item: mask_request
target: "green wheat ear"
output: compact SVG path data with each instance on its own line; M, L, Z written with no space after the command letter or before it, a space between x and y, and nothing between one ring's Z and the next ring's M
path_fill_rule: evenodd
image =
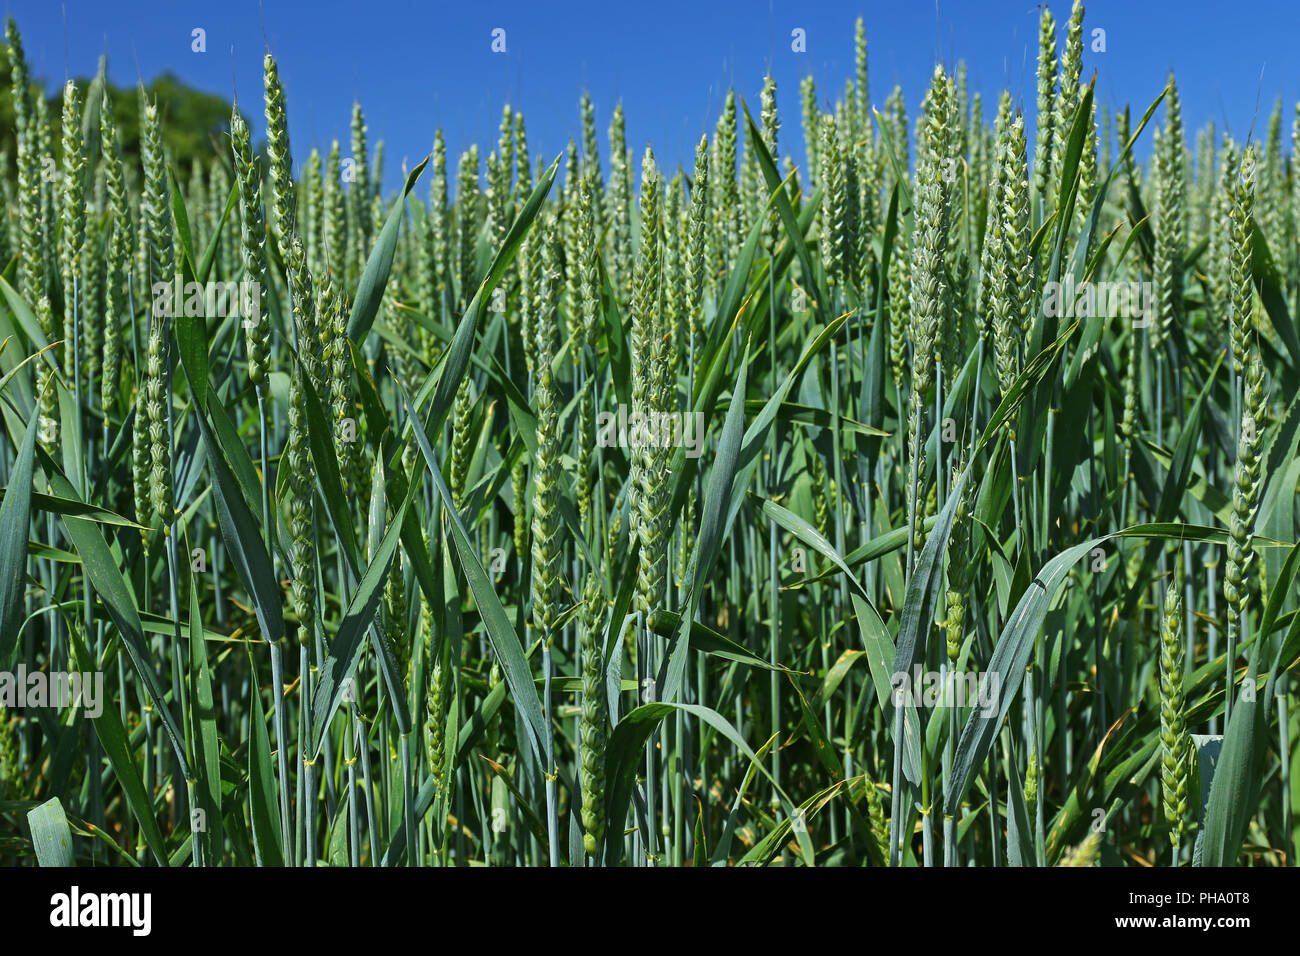
M310 266L315 273L323 274L329 269L323 253L322 235L324 216L324 190L322 180L322 159L319 150L313 146L301 173L297 218L301 221L299 227L304 237ZM209 220L214 226L216 221L209 213Z
M801 121L808 158L808 186L813 187L819 180L821 165L819 155L819 136L818 129L820 112L817 105L814 76L808 74L801 78L800 87Z
M1239 342L1231 335L1231 271L1230 250L1232 246L1233 220L1231 211L1234 200L1234 182L1239 169L1239 161L1235 144L1225 132L1219 154L1218 172L1211 185L1213 192L1210 213L1209 261L1207 268L1213 310L1210 314L1214 320L1229 326L1229 341L1231 353L1231 367L1236 374L1241 375L1244 354L1238 354Z
M952 159L948 151L953 120L948 81L941 65L935 67L922 139L924 150L918 157L916 192L916 225L912 240L912 258L909 313L913 353L913 392L916 400L927 393L934 380L934 364L940 357L940 331L947 294L945 271L951 215L951 190L947 181Z
M550 646L554 640L561 596L563 591L563 555L562 518L558 503L561 493L561 437L559 433L559 401L553 375L556 334L553 293L558 285L548 265L541 268L539 301L547 304L545 311L537 316L536 328L537 410L537 442L533 473L532 560L532 621L535 634ZM548 222L539 236L539 252L543 257L555 241Z
M1251 352L1246 375L1246 404L1233 474L1232 502L1224 586L1229 628L1238 633L1251 595L1249 578L1256 555L1252 538L1261 490L1261 429L1264 423L1257 423L1254 415L1262 406L1263 366L1257 353Z
M1230 203L1228 214L1229 226L1227 250L1228 312L1230 344L1234 370L1239 376L1244 370L1249 349L1248 340L1252 324L1253 296L1252 264L1253 248L1253 235L1252 231L1257 167L1256 153L1253 145L1247 145L1243 151L1236 177L1229 191Z
M585 344L594 351L597 347L602 329L602 321L598 263L598 246L596 222L596 208L598 198L590 178L584 177L576 184L577 200L576 248L578 256L577 273L578 308L580 313Z
M286 241L287 248L286 267L297 344L302 351L302 360L312 385L318 395L327 392L327 373L321 353L318 347L323 338L319 320L318 303L304 245L300 236L294 233Z
M1027 818L1031 820L1035 818L1039 793L1039 775L1038 758L1036 753L1030 752L1023 788L1023 794L1026 805Z
M1066 29L1066 44L1060 58L1057 96L1055 102L1055 113L1052 125L1052 174L1058 177L1062 171L1072 124L1082 96L1081 76L1082 72L1082 23L1084 15L1084 7L1081 0L1074 0ZM1052 182L1053 189L1060 183Z
M369 153L367 147L367 129L362 108L358 101L353 102L351 124L351 149L354 177L348 195L353 204L352 209L353 220L356 226L353 254L355 263L363 262L368 253L371 236L371 209L372 189L370 179Z
M486 167L486 194L489 236L494 247L498 247L504 242L513 216L513 211L510 201L510 171L507 160L494 151L488 155Z
M1291 199L1292 207L1292 222L1294 226L1300 227L1300 175L1296 175L1293 165L1292 180L1292 195ZM1296 114L1293 122L1292 137L1292 163L1296 163L1294 157L1300 156L1300 99L1296 105Z
M924 520L935 517L937 513L937 483L930 483L924 497L921 520L918 520L918 535L917 552L923 549L928 536L923 525ZM924 454L921 459L922 463L921 473L924 474L925 460Z
M596 437L596 419L594 378L587 378L581 387L578 397L579 405L577 481L577 498L580 527L586 528L591 511L592 496L595 490L592 470Z
M431 776L440 790L445 766L447 698L452 673L444 665L434 637L434 621L431 607L427 601L421 601L421 628L424 644L424 657L427 669L426 712L426 756Z
M40 274L42 278L41 292L55 292L58 267L56 241L60 212L59 207L59 192L54 181L50 181L42 174L39 178L40 205L38 222L40 237L39 252L42 262ZM55 155L53 128L49 113L49 106L44 96L35 96L34 101L34 151L42 161Z
M144 187L141 199L141 225L146 237L146 249L145 278L148 283L172 281L175 273L172 218L169 187L162 142L161 125L156 105L150 103L145 106L142 128L141 156L144 173Z
M670 338L669 351L674 358L685 353L684 293L687 282L683 255L681 225L685 200L685 176L679 169L669 183L665 197L662 234L663 254L661 305L663 312L663 324Z
M703 294L706 264L706 233L710 187L708 144L707 136L702 135L696 147L684 246L687 282L684 306L686 314L688 339L693 341L697 340L700 304Z
M605 219L608 225L606 266L620 309L626 310L629 299L633 256L631 236L632 178L626 145L624 112L621 103L615 107L608 133L611 153L611 172Z
M1062 867L1094 867L1100 857L1102 838L1102 831L1094 830L1079 844L1065 851L1058 865Z
M424 304L426 312L430 317L436 318L441 315L442 297L449 286L449 256L451 236L448 202L448 186L445 143L443 133L440 127L435 132L431 180L427 234L424 243L428 286L425 291ZM425 354L427 364L433 365L433 355Z
M582 344L586 336L581 306L580 267L576 260L581 213L579 201L580 183L581 178L576 144L571 137L565 150L564 183L557 198L559 207L558 216L561 237L559 245L563 252L563 301L567 344L571 351L570 357L576 371L580 365L583 357Z
M581 615L582 699L579 727L581 746L581 782L582 802L581 813L584 832L584 847L589 855L596 856L604 837L605 825L605 764L609 722L603 647L603 624L605 616L605 600L598 573L589 571L585 580Z
M13 724L8 711L4 706L0 705L0 800L16 799L19 794L20 771L19 754L14 741Z
M580 106L583 148L583 165L584 177L596 182L600 182L601 176L598 139L595 117L595 108L588 92L584 92L581 97Z
M1183 606L1180 586L1176 580L1167 588L1161 622L1160 683L1160 697L1162 806L1165 819L1171 826L1170 837L1176 852L1181 844L1191 821L1188 762L1190 740L1187 734L1183 680L1184 659L1183 642Z
M166 383L168 352L166 338L167 318L154 314L149 324L144 385L144 401L148 431L149 477L150 498L154 509L165 529L173 519L172 487L168 411L168 391Z
M143 546L147 547L151 520L148 467L148 416L144 401L144 377L137 374L135 412L132 423L131 470L133 503L136 520L141 527L140 533Z
M513 173L514 125L513 127L514 111L508 102L503 108L501 119L498 130L498 146L496 151L501 165L506 173L507 186Z
M289 237L295 230L295 214L292 160L287 127L287 114L283 86L279 77L277 63L269 51L264 57L265 112L267 127L267 153L272 191L272 221L281 257L287 259Z
M78 286L80 337L79 349L80 379L86 392L86 403L93 403L90 385L101 381L100 368L104 334L104 284L107 264L106 219L97 212L87 218L85 239L83 277ZM102 167L95 174L96 193L104 193L104 175Z
M399 669L409 688L412 650L407 627L408 607L405 589L405 581L402 569L402 555L400 549L393 557L385 584L384 599L385 620L389 637Z
M824 197L821 213L820 231L828 283L832 289L845 285L850 280L855 242L852 232L851 215L849 206L848 159L835 119L829 115L823 115L821 123L819 150L823 166L819 177L823 185Z
M1026 141L1022 118L1017 115L1008 127L999 162L998 183L1001 187L997 202L1001 210L996 222L990 261L988 304L991 309L997 379L1003 396L1007 395L1021 367L1020 344L1026 338L1030 317L1030 286L1032 265ZM1008 419L1008 429L1011 439L1015 439L1014 427Z
M536 365L537 335L534 320L534 307L537 300L536 290L539 268L539 232L536 226L521 242L516 262L519 279L519 288L517 306L523 364L530 378L535 375Z
M148 430L149 498L165 529L172 521L174 513L172 503L172 446L169 432L166 379L168 360L168 316L150 315L144 375L144 408ZM172 210L165 158L162 154L162 132L156 105L149 103L144 110L144 135L141 150L144 167L144 193L140 201L142 226L148 234L148 282L171 282L175 272L175 252L172 243Z
M531 173L529 166L529 154L527 149L524 118L522 112L516 111L513 132L513 141L516 158L516 175L519 194L526 197L532 188Z
M332 273L326 272L319 287L317 311L319 318L320 347L324 362L325 386L320 397L322 404L327 406L333 423L334 447L342 481L345 489L353 486L357 442L348 440L345 430L346 423L352 414L350 345L347 333L348 314L344 307L341 295L336 289Z
M980 264L976 296L976 315L981 318L989 315L989 302L992 283L992 262L996 251L1001 242L999 225L1001 220L1007 179L1009 175L1006 160L1010 119L1010 99L1008 94L1001 102L996 123L996 134L994 150L994 172L989 184L984 242L980 253Z
M303 386L304 366L296 364L289 385L289 438L286 450L289 490L288 512L290 589L291 604L299 622L299 640L304 646L309 643L314 625L316 584L316 562L313 520L313 469L310 463L306 397Z
M776 103L776 82L770 75L765 77L761 95L760 134L764 145L775 162L778 156L778 133L780 124ZM762 240L763 247L770 255L774 255L780 227L778 214L774 206L769 211L763 227ZM760 208L767 204L768 192L765 179L759 176L756 182L756 202Z
M231 123L232 149L240 202L240 244L245 280L265 294L266 289L265 228L262 206L260 172L253 157L249 127L236 107L232 112ZM257 388L261 388L269 372L270 324L259 316L249 316L243 321L248 358L249 381Z
M880 793L875 784L870 778L865 778L865 785L866 797L868 805L868 819L871 826L872 836L876 843L882 857L887 860L889 856L889 827L885 814L883 802Z
M462 510L468 490L468 474L474 447L473 420L474 392L471 378L466 374L458 387L453 405L452 418L453 436L450 473L453 503L458 511Z
M660 206L660 177L651 152L648 148L643 159L641 195L642 229L633 284L632 367L632 410L645 414L667 410L672 379L672 354L662 306L663 251ZM672 449L655 441L641 441L632 450L632 466L629 473L630 527L640 546L641 559L638 571L638 608L645 611L658 606L665 596L666 564L669 531L667 524L669 477L666 470Z
M860 149L847 146L843 152L845 201L844 210L844 247L842 251L845 260L843 269L846 282L857 288L862 280L861 264L864 248L862 244L869 236L870 230L864 218L863 203L863 177L859 164Z
M888 273L889 356L891 376L897 392L901 395L906 382L908 333L910 326L908 306L910 297L911 271L910 238L905 228L900 228L897 237L897 246L889 260Z
M456 202L457 248L456 262L459 281L458 294L458 309L463 312L468 305L478 278L475 258L477 238L480 226L479 152L476 144L459 157L457 173Z
M371 164L371 170L373 178L371 189L373 198L371 219L372 223L379 223L383 222L382 181L382 172L384 161L385 142L381 139L375 144L374 157Z
M1171 71L1166 91L1166 126L1157 140L1155 156L1156 186L1156 220L1153 270L1155 274L1157 315L1151 329L1151 346L1158 356L1164 343L1182 316L1182 281L1186 234L1184 159L1185 146L1177 88Z
M1098 176L1098 137L1096 119L1096 105L1094 100L1089 102L1079 166L1079 180L1078 195L1073 214L1073 226L1080 236L1080 244L1082 248L1082 233L1091 215L1099 187ZM1084 251L1089 252L1095 247L1096 238L1093 234L1089 239Z
M828 490L829 484L827 472L821 455L814 451L811 455L811 489L814 506L815 527L825 538L830 530L830 506L828 496Z
M45 277L41 247L42 226L40 158L41 154L30 89L30 77L20 34L13 18L8 17L5 33L9 49L9 61L14 104L19 232L19 253L17 269L18 289L26 301L34 303L45 290Z
M36 389L40 399L37 411L39 418L38 440L47 454L54 455L57 448L60 422L59 415L58 393L54 383L56 372L45 362L35 362ZM52 307L48 296L42 294L36 302L35 314L43 333L47 338L51 337ZM147 516L139 522L147 526L148 522Z
M1039 47L1037 62L1037 133L1034 155L1034 188L1038 196L1043 197L1044 206L1050 189L1052 172L1052 147L1054 136L1056 81L1056 25L1050 9L1044 5L1040 20Z
M117 130L110 96L105 92L101 105L101 148L104 159L108 220L107 260L105 270L105 297L101 387L101 406L106 410L114 408L118 400L124 339L121 317L127 306L125 285L128 272L132 229L123 165L118 149Z
M528 497L529 488L526 455L519 455L511 469L511 481L513 518L512 535L517 560L522 563L528 551L529 544Z
M946 597L947 614L943 623L946 633L946 648L949 661L955 667L960 655L970 578L971 563L968 559L971 517L971 493L972 481L967 481L963 486L957 503L948 546L948 571L949 585ZM964 450L953 467L950 486L955 485L965 468Z
M1140 332L1135 328L1128 333L1127 358L1124 376L1124 402L1120 430L1125 459L1129 460L1133 441L1137 433L1137 410L1138 400L1139 356L1142 345ZM1126 472L1120 479L1126 484L1130 481L1130 475Z
M1282 99L1277 97L1270 117L1267 136L1261 158L1260 173L1260 201L1257 219L1263 235L1280 236L1284 234L1286 194L1286 169L1282 147Z
M729 89L724 102L724 107L715 128L714 143L717 153L717 161L710 166L716 170L715 180L719 188L714 191L715 214L719 220L717 225L721 233L718 247L719 255L714 270L715 276L725 272L738 255L744 240L739 228L740 200L735 172L737 155L737 110L734 90Z
M341 182L342 170L341 150L338 140L334 139L326 156L324 177L322 189L322 216L321 231L322 255L327 264L342 276L346 276L348 239L346 211Z
M86 201L84 187L86 162L82 132L83 110L81 95L75 82L68 80L63 92L62 136L63 166L61 189L63 220L60 249L63 286L64 322L63 373L71 381L78 366L78 348L84 349L84 342L80 342L75 320L79 317L83 327L87 319L86 294L84 283L83 254L87 230Z
M561 518L556 499L560 493L559 480L560 475L557 401L549 367L543 366L536 392L538 406L537 459L534 474L534 508L532 522L532 620L535 633L549 643L554 639L562 588L561 565L563 554L560 532Z

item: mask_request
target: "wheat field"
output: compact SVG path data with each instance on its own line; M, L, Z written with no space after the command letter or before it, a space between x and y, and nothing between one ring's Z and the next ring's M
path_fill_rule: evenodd
M1175 75L1145 103L1104 104L1083 69L1084 9L1079 1L1057 21L1043 8L1035 84L1026 100L969 96L965 64L938 65L921 103L869 88L866 26L843 25L858 66L835 101L813 85L730 94L687 168L670 169L626 136L624 115L575 94L569 147L557 157L529 154L523 113L504 106L499 138L450 157L438 129L429 156L392 184L358 103L343 143L290 143L292 97L266 54L263 104L235 104L223 133L186 166L172 160L167 118L143 86L126 118L101 69L50 100L32 75L13 19L6 29L14 150L0 157L5 209L0 247L0 863L117 866L1290 866L1295 848L1297 710L1288 682L1300 659L1296 486L1300 480L1300 111L1273 110L1264 135L1185 128ZM247 111L262 108L268 135L255 145Z

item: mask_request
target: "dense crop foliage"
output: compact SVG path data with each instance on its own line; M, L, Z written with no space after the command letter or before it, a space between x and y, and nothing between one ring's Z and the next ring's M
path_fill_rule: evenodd
M264 156L237 107L215 153L178 167L156 105L141 91L139 147L119 132L103 80L67 83L58 116L34 93L16 26L7 29L16 155L4 157L0 332L0 858L11 863L354 865L1286 865L1295 849L1295 712L1288 676L1300 660L1297 572L1300 175L1284 153L1281 105L1261 142L1207 128L1188 143L1174 77L1149 107L1112 109L1081 73L1083 9L1077 2L1062 30L1044 10L1034 103L968 97L965 67L939 68L911 118L898 88L873 107L860 20L856 76L829 112L809 77L798 92L801 125L769 76L752 105L733 93L684 170L627 141L621 106L602 141L590 99L574 110L574 139L555 161L529 153L523 115L506 107L497 140L449 157L442 135L397 191L384 192L382 153L355 104L348 143L310 150L287 135L293 96L266 55ZM75 672L101 693L59 700L54 677Z

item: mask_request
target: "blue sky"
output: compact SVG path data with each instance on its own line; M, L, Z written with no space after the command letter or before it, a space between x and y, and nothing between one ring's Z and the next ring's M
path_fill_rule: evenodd
M895 82L902 85L912 119L936 61L967 60L971 91L982 90L988 117L1003 86L1032 114L1038 10L1029 0L828 3L661 0L653 5L610 2L415 3L392 0L265 0L98 2L86 0L7 0L7 10L17 17L34 72L54 90L66 75L92 74L101 51L109 52L111 80L123 85L170 70L199 89L229 95L233 85L246 111L261 126L261 56L267 44L276 53L286 90L295 163L336 136L346 148L351 102L359 98L366 112L370 142L386 140L385 190L396 187L403 161L412 166L428 153L436 125L444 128L451 160L472 141L494 144L503 102L509 101L525 112L531 157L551 159L580 134L578 100L583 88L593 95L607 169L606 126L615 102L624 102L629 144L637 153L651 142L661 165L689 164L698 135L711 130L726 89L732 83L756 115L763 73L771 66L783 119L782 153L798 143L795 159L802 160L798 87L800 77L811 71L824 107L834 100L853 71L853 25L858 14L866 18L872 102L879 107ZM1175 68L1189 129L1212 119L1241 138L1251 127L1262 137L1275 97L1283 96L1288 140L1299 90L1300 6L1293 0L1246 2L1091 0L1085 18L1085 76L1097 69L1100 104L1131 104L1138 115L1161 90L1168 68ZM807 53L791 52L791 30L806 31ZM205 29L207 52L191 52L191 30ZM506 53L491 52L492 30L506 30ZM1105 29L1105 53L1090 49L1093 28ZM1050 3L1060 25L1069 17L1068 2Z

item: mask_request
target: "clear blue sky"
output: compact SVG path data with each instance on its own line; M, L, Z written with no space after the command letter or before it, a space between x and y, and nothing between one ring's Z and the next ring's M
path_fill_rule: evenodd
M603 163L609 164L605 131L614 103L624 102L629 145L638 152L650 141L662 165L689 164L695 140L712 127L727 86L733 84L755 112L763 75L771 64L783 120L782 153L801 141L798 81L811 70L824 106L834 100L853 71L853 25L859 13L866 18L872 102L879 107L895 82L902 85L912 119L936 60L968 62L971 91L982 90L989 117L1006 85L1032 116L1038 9L1028 0L833 3L724 0L627 2L459 3L382 0L140 0L132 3L62 0L6 0L17 18L34 72L55 90L66 74L89 75L106 49L113 83L128 85L169 70L199 89L229 95L233 83L245 110L261 125L261 54L269 43L285 83L295 164L337 135L346 149L351 102L359 98L367 115L370 143L386 140L385 191L395 188L403 160L412 166L428 153L436 125L444 127L453 172L456 155L472 141L494 144L503 102L509 101L524 111L531 155L549 160L580 135L578 101L584 87L596 103ZM1133 106L1138 115L1159 92L1170 65L1176 70L1189 130L1209 119L1243 137L1252 123L1262 137L1275 97L1283 96L1287 139L1300 89L1300 4L1293 0L1247 2L1091 0L1085 16L1085 77L1097 69L1100 104ZM207 53L191 52L191 30L206 29ZM806 30L807 53L791 52L791 29ZM491 31L505 28L507 53L491 53ZM1091 52L1091 29L1106 30L1106 53ZM1069 17L1069 2L1050 4L1060 25Z

